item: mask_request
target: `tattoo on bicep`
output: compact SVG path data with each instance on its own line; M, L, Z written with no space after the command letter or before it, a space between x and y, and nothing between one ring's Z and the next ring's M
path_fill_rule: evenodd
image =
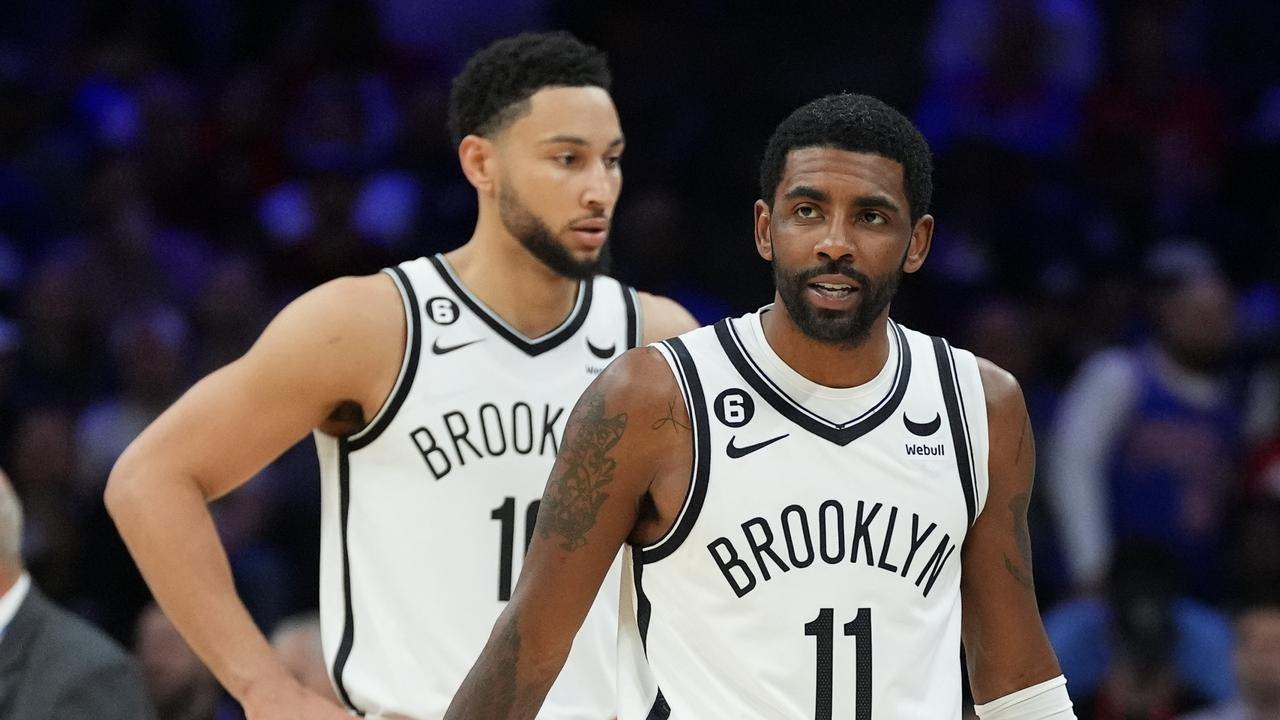
M651 426L651 430L657 430L669 424L675 431L684 430L689 430L690 426L678 419L674 415L674 410L677 400L673 398L668 404L668 412L666 416L654 422Z
M605 418L605 403L599 391L588 389L570 419L557 462L542 499L536 527L544 539L556 533L565 538L560 547L565 550L572 551L586 544L586 534L595 524L599 510L608 495L601 489L613 481L616 462L609 454L621 439L627 423L627 415L623 413Z
M1019 557L1015 560L1005 555L1005 566L1010 575L1029 591L1034 591L1034 586L1032 572L1032 554L1027 516L1030 497L1028 493L1020 493L1010 500L1008 508L1013 517L1013 535Z
M1026 416L1023 423L1018 442L1018 445L1015 457L1015 464L1021 461L1025 439L1030 429L1030 420L1029 416Z

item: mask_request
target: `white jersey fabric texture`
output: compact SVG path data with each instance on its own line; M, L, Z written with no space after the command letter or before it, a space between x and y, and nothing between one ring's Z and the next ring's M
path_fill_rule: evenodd
M561 325L539 338L526 338L471 295L442 256L432 256L387 269L404 299L408 333L401 373L389 398L363 431L344 439L315 433L322 475L321 618L325 657L340 698L350 709L367 717L439 719L480 652L518 577L541 497L572 406L591 380L614 358L640 341L640 321L635 291L603 275L580 284L575 307ZM610 572L539 717L568 720L602 720L615 717L619 559Z
M688 498L671 531L655 544L626 549L620 645L620 719L637 720L727 718L893 720L957 720L961 717L960 628L960 548L987 495L988 430L984 394L974 355L891 322L888 326L890 353L884 369L867 384L845 390L816 385L786 365L767 343L760 320L767 308L654 345L670 365L690 412L695 454Z

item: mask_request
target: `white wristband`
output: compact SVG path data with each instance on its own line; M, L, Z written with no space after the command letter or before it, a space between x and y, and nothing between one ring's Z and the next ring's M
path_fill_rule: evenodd
M1071 701L1066 690L1066 679L1060 675L1054 678L1014 692L996 699L988 703L973 706L980 720L1075 720Z

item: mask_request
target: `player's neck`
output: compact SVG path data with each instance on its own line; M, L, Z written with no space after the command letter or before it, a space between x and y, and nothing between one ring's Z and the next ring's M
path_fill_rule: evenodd
M562 323L572 310L576 301L579 281L567 278L551 270L508 235L484 234L477 227L477 232L467 244L446 254L446 258L466 288L506 322L527 337L538 337L550 331Z
M887 310L874 322L867 338L861 345L854 347L834 345L817 341L805 334L790 317L779 298L770 311L764 314L762 321L765 337L773 351L789 366L808 380L827 387L838 388L856 387L874 379L884 367L889 358L889 344L886 330Z

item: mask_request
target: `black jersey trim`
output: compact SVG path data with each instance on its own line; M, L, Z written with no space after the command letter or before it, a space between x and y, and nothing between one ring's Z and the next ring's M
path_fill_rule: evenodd
M397 284L406 307L407 336L405 354L397 380L388 398L368 425L348 438L350 451L354 451L370 445L388 427L407 398L417 373L422 340L421 310L418 305L417 297L406 273L400 267L392 267L385 270Z
M586 321L592 301L594 279L579 282L575 306L561 324L547 333L536 338L529 338L513 328L471 293L454 274L452 269L442 255L437 254L429 258L444 281L462 302L501 337L529 356L538 356L557 347L576 334Z
M975 519L982 512L984 501L982 495L979 491L977 479L978 477L976 444L973 439L973 434L969 422L967 408L965 402L965 392L958 375L959 364L956 360L954 348L947 344L949 358L951 362L952 376L957 392L960 408L960 416L964 429L966 445L969 450L970 483L974 497L975 513Z
M960 398L959 385L950 348L946 341L938 337L931 337L944 403L956 456L956 462L966 506L968 522L971 528L976 518L976 490L972 460L972 452Z
M847 422L838 424L814 414L789 396L759 367L746 351L730 319L723 319L715 325L716 335L727 357L744 380L779 413L802 428L837 445L845 446L874 429L894 414L905 395L912 368L912 355L909 344L901 328L890 320L889 326L898 349L898 362L892 384L885 396L864 414Z
M655 700L646 717L646 720L667 720L671 714L671 709L659 686L657 690Z
M637 598L636 616L637 626L643 648L647 658L647 639L652 610L652 605L643 590L642 580L643 570L643 563L633 556L631 565Z
M685 345L679 338L672 338L662 342L675 361L676 376L691 419L693 439L693 458L689 488L683 506L672 527L662 539L637 551L639 562L646 563L656 562L672 554L685 540L696 522L705 499L709 479L711 454L709 425L703 390L694 362Z
M639 347L642 341L641 328L638 297L634 288L620 283L626 314L627 348Z
M354 613L352 600L348 534L350 498L349 442L344 438L338 438L339 469L340 520L344 605L344 624L339 647L333 663L332 675L339 696L348 708L363 717L365 713L354 705L343 680L345 669L351 654L354 640Z

